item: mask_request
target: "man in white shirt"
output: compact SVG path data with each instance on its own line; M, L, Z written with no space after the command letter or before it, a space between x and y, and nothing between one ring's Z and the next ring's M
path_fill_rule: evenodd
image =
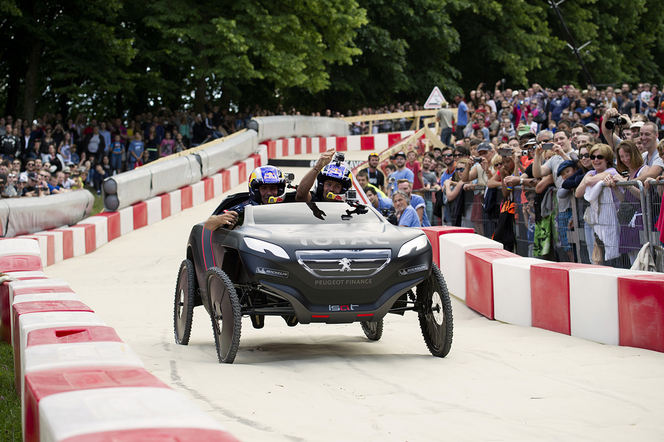
M658 140L658 133L656 124L648 121L640 128L640 140L646 150L642 155L645 164L651 168L647 172L640 175L637 179L644 181L649 178L655 178L660 175L661 175L664 170L664 163L660 157L657 150Z

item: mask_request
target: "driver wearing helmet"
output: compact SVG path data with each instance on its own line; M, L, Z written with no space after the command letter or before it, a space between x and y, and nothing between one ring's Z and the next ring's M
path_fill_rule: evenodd
M332 148L323 153L318 160L316 164L302 179L297 189L296 197L296 201L310 202L331 201L339 201L343 200L343 195L352 187L351 173L349 167L340 161L332 161L336 150ZM309 191L315 183L313 191Z
M204 224L204 228L213 231L224 225L228 230L233 228L238 224L239 214L244 212L244 207L248 205L258 205L278 202L282 202L286 187L286 180L281 170L273 166L262 166L255 169L251 174L248 181L250 199L242 203L235 206L219 215L211 215Z

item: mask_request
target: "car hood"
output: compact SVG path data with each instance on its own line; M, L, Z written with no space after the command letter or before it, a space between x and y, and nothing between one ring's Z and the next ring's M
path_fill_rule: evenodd
M243 236L248 236L264 240L281 245L287 245L295 249L302 247L310 248L314 247L333 248L331 247L350 248L391 248L399 245L424 233L420 229L399 228L386 223L366 224L343 223L338 224L312 226L307 224L277 225L245 226L242 230Z

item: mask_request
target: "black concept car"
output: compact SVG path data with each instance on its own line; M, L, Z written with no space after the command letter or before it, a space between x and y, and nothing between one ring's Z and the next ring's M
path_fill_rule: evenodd
M221 228L213 232L205 229L202 223L193 227L187 244L186 259L182 262L177 279L174 307L175 342L185 345L189 342L194 306L203 305L211 318L219 362L232 363L238 351L243 317L249 317L254 328L263 328L266 316L281 316L290 325L317 323L337 324L359 322L368 340L378 340L382 337L384 316L389 313L402 315L407 311L417 311L425 343L434 356L445 357L451 349L453 329L451 302L443 276L432 260L432 250L426 235L421 230L391 225L376 209L354 202L281 203L245 207L242 222L232 230ZM248 192L228 196L213 213L218 214L248 199Z

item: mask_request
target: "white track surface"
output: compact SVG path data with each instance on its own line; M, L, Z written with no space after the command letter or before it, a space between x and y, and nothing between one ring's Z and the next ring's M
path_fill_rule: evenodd
M48 277L66 279L79 296L141 357L147 369L167 384L184 393L227 427L230 433L244 441L346 441L569 440L664 440L664 354L626 347L611 347L534 328L522 328L484 319L453 298L454 340L450 354L444 359L431 357L423 342L416 313L386 316L384 337L378 343L366 340L359 325L300 325L290 329L281 318L266 318L266 328L254 330L248 317L244 319L239 352L233 365L218 364L210 321L203 306L195 308L191 343L187 346L176 346L173 337L173 303L176 278L192 225L204 221L221 201L220 197L118 238L91 254L62 262L44 269ZM366 158L367 152L350 152L347 159ZM288 169L299 179L308 169ZM246 189L243 184L230 193Z

